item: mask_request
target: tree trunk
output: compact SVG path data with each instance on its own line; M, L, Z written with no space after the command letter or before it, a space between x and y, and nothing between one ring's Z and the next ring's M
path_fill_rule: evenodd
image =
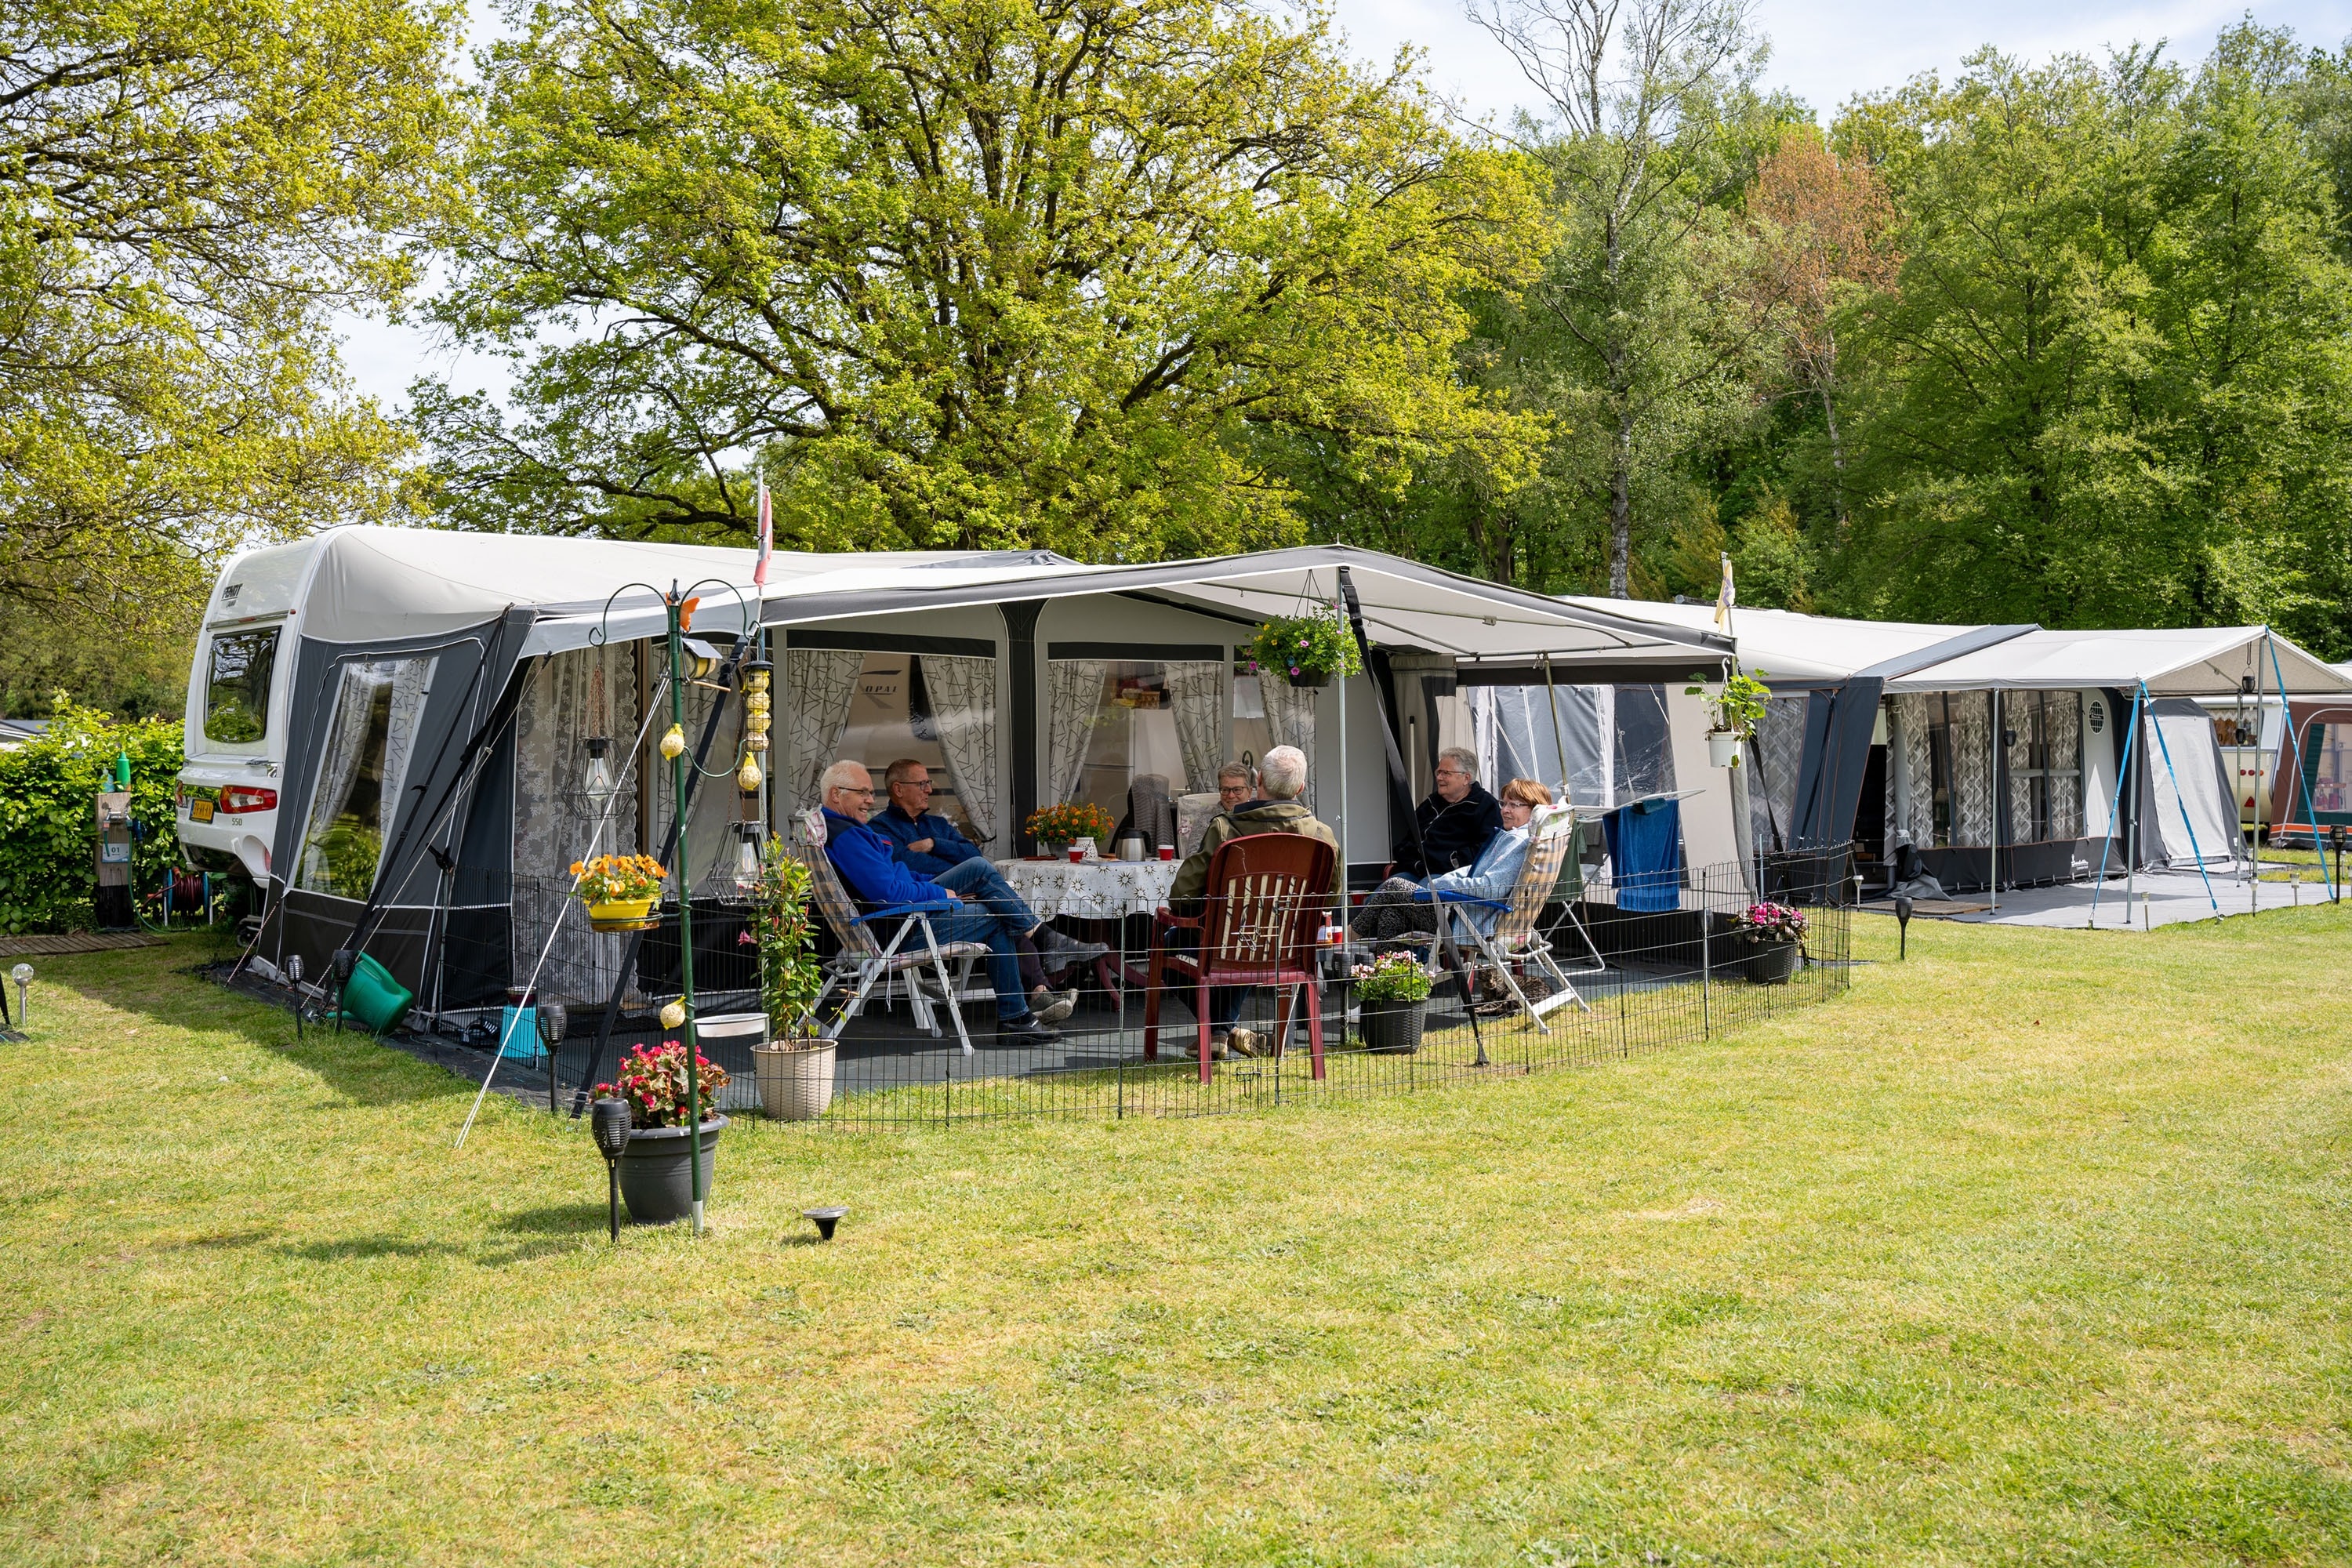
M1622 599L1630 598L1631 485L1632 450L1634 416L1630 398L1620 401L1617 426L1612 437L1610 484L1611 541L1610 596Z
M1832 489L1833 514L1838 536L1843 542L1848 531L1848 517L1843 484L1845 467L1843 455L1842 440L1835 415L1830 378L1821 375L1817 380L1824 412L1826 429L1833 468Z

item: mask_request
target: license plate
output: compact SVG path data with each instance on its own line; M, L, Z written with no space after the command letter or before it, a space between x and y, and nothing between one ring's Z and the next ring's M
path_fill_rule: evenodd
M191 802L190 809L191 820L197 823L210 823L215 817L215 806L213 802L200 797Z

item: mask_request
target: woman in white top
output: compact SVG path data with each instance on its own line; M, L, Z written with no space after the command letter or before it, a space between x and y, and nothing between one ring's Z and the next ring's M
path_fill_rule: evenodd
M1481 900L1507 900L1519 877L1529 844L1529 825L1536 809L1552 805L1551 791L1538 780L1513 779L1499 793L1504 827L1487 843L1472 867L1442 873L1422 883L1402 876L1391 877L1369 896L1351 921L1351 931L1361 939L1376 941L1435 931L1435 898L1448 892ZM1481 934L1492 934L1501 910L1473 904L1464 911Z

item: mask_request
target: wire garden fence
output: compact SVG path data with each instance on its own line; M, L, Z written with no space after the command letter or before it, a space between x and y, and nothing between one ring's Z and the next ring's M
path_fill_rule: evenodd
M1412 932L1381 943L1335 929L1327 918L1330 897L1275 896L1201 916L1202 928L1171 930L1146 907L1069 914L1041 895L1035 910L1069 936L1105 946L1103 954L1051 975L1057 994L1076 990L1075 1006L1048 1041L1001 1034L985 958L950 947L946 964L964 1030L937 996L929 960L877 970L856 1016L835 1020L856 977L829 994L823 1016L836 1031L831 1100L818 1125L885 1129L1003 1119L1207 1115L1349 1097L1394 1095L1634 1056L1695 1042L1841 994L1848 985L1855 888L1850 846L1685 869L1666 885L1621 886L1597 867L1568 866L1552 895L1521 915L1497 910L1492 936L1449 914L1450 943ZM540 996L567 1005L569 1029L555 1051L526 1065L546 1075L551 1106L564 1110L632 1044L661 1038L655 1014L678 989L675 908L639 946L612 1039L599 1051L595 1037L620 968L618 938L588 938L551 954ZM700 1017L757 1007L756 951L746 939L751 910L730 889L715 885L698 893L693 915ZM1354 973L1382 952L1408 952L1433 977L1417 1038L1405 1049L1390 1006L1363 1002ZM703 1038L702 1051L731 1075L720 1105L733 1114L760 1109L751 1035ZM1760 900L1802 915L1799 941L1759 940L1738 921ZM1206 1010L1227 1048L1203 1063L1199 1013ZM923 952L922 932L912 930L901 954ZM878 947L895 934L895 922L877 922Z

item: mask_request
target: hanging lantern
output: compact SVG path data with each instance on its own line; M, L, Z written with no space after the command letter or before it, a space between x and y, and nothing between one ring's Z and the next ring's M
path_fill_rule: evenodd
M674 723L663 735L659 743L660 755L668 760L674 760L683 753L686 743L681 726Z
M617 785L607 760L611 742L608 737L591 737L587 742L589 760L583 781L583 792L593 810L602 816L617 792Z
M672 1001L662 1007L659 1014L659 1021L665 1029L674 1029L681 1026L685 1021L686 1010L682 1001Z
M759 824L740 821L735 826L739 839L739 846L735 879L739 887L748 889L758 884L761 872L758 847Z
M744 794L755 793L759 788L762 778L762 773L756 758L747 752L737 773L736 777L739 787Z

